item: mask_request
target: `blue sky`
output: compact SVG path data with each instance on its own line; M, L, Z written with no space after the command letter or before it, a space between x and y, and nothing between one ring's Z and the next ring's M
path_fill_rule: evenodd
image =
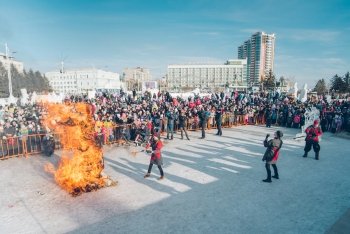
M277 77L283 76L293 78L300 83L308 82L312 86L317 79L330 77L337 73L342 75L350 69L350 0L340 0L319 1L313 0L290 0L286 1L268 0L261 1L255 0L246 1L182 0L117 0L113 1L51 0L44 1L24 0L0 0L0 44L8 43L11 50L17 52L16 57L25 63L25 67L45 72L56 69L63 58L67 67L86 67L93 66L121 73L124 67L142 66L150 68L155 79L164 76L168 63L210 62L221 63L230 58L237 58L237 47L253 33L259 31L276 34L275 71ZM2 46L0 51L4 51Z

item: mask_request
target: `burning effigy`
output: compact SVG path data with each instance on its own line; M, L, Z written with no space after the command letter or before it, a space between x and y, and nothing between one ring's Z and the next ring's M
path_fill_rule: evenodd
M95 124L88 104L82 103L68 103L64 104L46 104L47 113L44 119L45 126L60 135L60 143L63 149L60 161L57 168L50 164L46 166L46 170L53 173L56 183L62 188L72 195L77 196L85 192L90 192L108 186L117 184L108 177L103 175L104 164L102 148L95 143Z

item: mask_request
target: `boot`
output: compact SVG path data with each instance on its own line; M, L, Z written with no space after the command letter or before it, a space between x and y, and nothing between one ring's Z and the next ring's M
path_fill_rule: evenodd
M164 176L161 176L157 179L159 180L163 180L164 178Z
M144 178L150 177L150 173L148 173L144 175Z
M305 152L303 156L305 159L307 157L307 153Z
M189 140L191 139L187 137L187 140Z
M277 167L274 163L272 166L274 171L274 176L273 174L272 178L277 179L279 179L279 175Z
M319 160L319 153L315 153L315 159L318 160Z
M269 170L267 170L267 178L264 180L262 180L263 182L270 183L272 182L271 177L271 171ZM269 169L269 167L266 167L266 169ZM266 166L268 165L267 163Z

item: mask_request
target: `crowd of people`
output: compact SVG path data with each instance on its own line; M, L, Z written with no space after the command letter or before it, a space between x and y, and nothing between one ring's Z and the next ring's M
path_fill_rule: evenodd
M228 94L222 93L215 93L205 97L193 96L188 98L172 97L170 93L166 92L151 95L148 91L141 95L122 93L116 95L105 93L98 93L95 98L90 99L84 95L76 95L67 97L64 101L69 103L84 102L90 106L92 116L96 122L96 139L99 145L107 144L121 140L138 143L147 142L152 135L160 136L162 132L166 133L166 139L173 140L175 132L180 131L181 139L184 139L183 132L187 140L190 140L186 130L196 130L201 128L201 138L205 139L205 129L216 127L218 130L217 135L222 136L222 126L232 126L236 124L266 124L266 128L275 125L291 128L299 128L304 125L306 109L313 106L320 110L320 125L323 132L329 131L335 133L345 130L350 132L350 102L347 96L340 100L333 99L330 103L324 98L312 98L303 103L291 98L279 94L261 93L256 94L250 93L240 93L236 91ZM0 107L0 136L3 143L12 144L15 138L22 142L28 142L28 136L38 134L46 134L46 130L42 123L42 119L46 109L38 102L37 104L23 106L12 104ZM37 148L41 147L41 138L32 138L29 143Z

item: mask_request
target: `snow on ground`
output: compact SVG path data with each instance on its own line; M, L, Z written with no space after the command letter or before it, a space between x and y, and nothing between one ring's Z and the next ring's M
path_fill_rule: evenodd
M224 129L222 137L214 136L215 130L209 131L205 140L199 140L200 132L190 132L191 141L180 140L178 135L164 146L164 168L166 179L162 181L157 180L159 173L157 167L153 167L152 177L148 179L143 178L149 162L149 156L141 152L134 156L129 152L135 148L105 146L106 173L119 182L117 186L103 189L74 198L58 187L51 176L44 171L44 165L49 161L57 163L58 157L33 156L29 158L14 158L0 162L0 233L184 233L324 233L350 208L350 181L349 177L350 165L350 141L325 134L321 143L320 161L315 161L312 152L307 159L302 158L304 140L296 141L291 138L298 132L294 129L282 129L284 133L284 143L278 165L280 172L280 180L267 184L260 181L266 177L264 164L261 160L264 150L262 142L267 132L272 134L275 128L267 129L263 127L246 126L229 129Z

